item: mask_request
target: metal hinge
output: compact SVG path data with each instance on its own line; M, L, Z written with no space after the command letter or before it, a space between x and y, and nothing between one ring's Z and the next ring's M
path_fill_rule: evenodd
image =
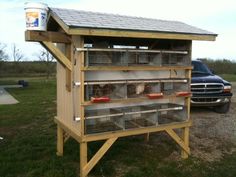
M80 117L74 117L75 122L76 121L80 121Z
M74 86L80 86L82 84L79 82L74 82Z

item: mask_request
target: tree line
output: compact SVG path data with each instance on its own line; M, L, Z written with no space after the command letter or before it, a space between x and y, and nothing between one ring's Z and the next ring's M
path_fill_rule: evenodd
M13 76L18 76L22 75L35 76L39 75L39 76L43 75L47 77L48 78L53 75L55 74L55 66L56 66L54 57L46 50L42 48L39 52L34 54L38 60L39 61L27 61L27 58L17 45L13 43L10 49L11 49L9 54L8 55L7 50L6 51L7 45L3 43L0 43L0 77Z
M213 71L214 71L215 74L235 74L236 76L236 61L231 60L227 59L215 59L217 60L206 58L200 58L202 59L198 59L200 60L204 63Z

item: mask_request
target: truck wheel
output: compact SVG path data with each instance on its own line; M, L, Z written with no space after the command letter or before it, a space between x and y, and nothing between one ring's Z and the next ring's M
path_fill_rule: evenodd
M215 109L215 112L220 113L227 113L229 110L230 106L230 102L229 102L227 103L226 103L223 105L215 107L214 111Z

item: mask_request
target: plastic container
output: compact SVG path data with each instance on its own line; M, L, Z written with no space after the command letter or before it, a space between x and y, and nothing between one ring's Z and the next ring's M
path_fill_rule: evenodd
M25 7L26 23L26 28L27 30L31 30L46 31L47 29L47 24L48 8L47 4L41 3L32 3L28 2L30 3L25 3Z

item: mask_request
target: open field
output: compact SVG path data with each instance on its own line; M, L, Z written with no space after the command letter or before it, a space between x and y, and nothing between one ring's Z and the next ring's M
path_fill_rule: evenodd
M236 83L234 83L234 96L230 112L227 114L218 114L208 109L193 109L191 113L194 125L191 129L190 144L192 154L188 160L181 160L178 146L164 133L159 133L151 134L149 143L144 141L144 136L135 136L119 139L92 171L90 177L191 177L236 177L236 171L236 98L235 100ZM70 139L65 146L65 153L63 157L56 157L56 127L53 121L56 111L56 84L54 79L45 80L41 78L28 78L29 84L29 88L15 88L7 90L21 102L15 105L0 105L0 136L4 138L0 142L0 177L76 177L79 170L79 146L74 140ZM94 142L89 144L89 154L93 154L103 142ZM0 80L0 84L14 84L18 80L9 78Z
M236 74L221 74L220 76L226 80L228 80L226 81L236 82Z

